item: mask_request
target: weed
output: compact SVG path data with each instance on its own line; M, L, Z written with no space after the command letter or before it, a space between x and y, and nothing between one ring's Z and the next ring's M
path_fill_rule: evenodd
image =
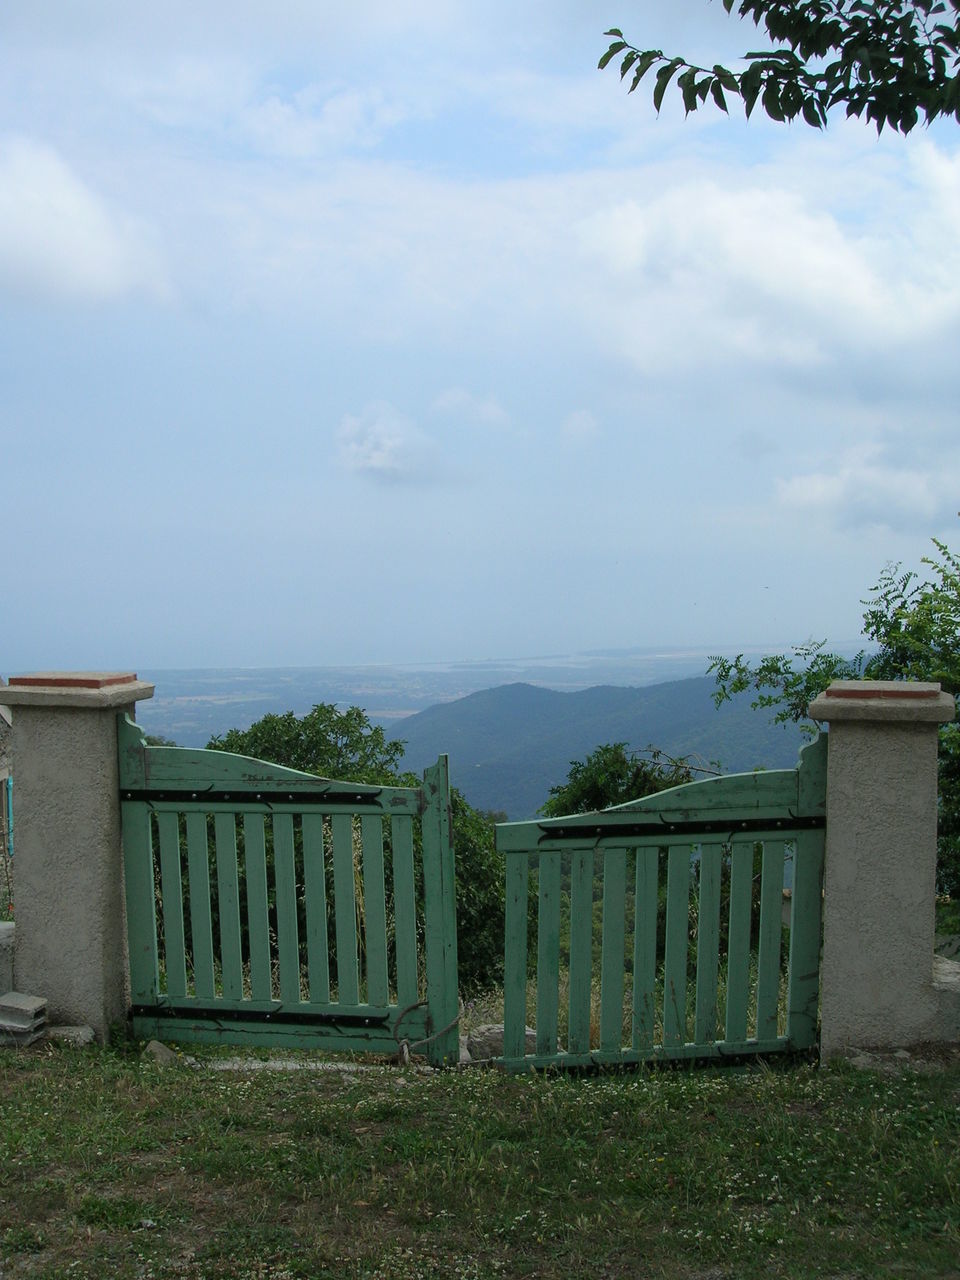
M0 1056L0 1274L151 1277L467 1277L657 1275L672 1278L843 1275L947 1276L954 1274L960 1239L960 1065L929 1075L781 1066L739 1070L643 1071L588 1077L506 1076L492 1070L417 1074L376 1067L352 1073L213 1070L220 1054L198 1048L200 1070L165 1068L131 1055L42 1044Z

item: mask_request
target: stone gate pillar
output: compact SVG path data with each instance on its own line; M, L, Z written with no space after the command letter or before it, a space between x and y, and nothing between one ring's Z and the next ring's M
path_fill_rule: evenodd
M52 672L12 678L0 693L4 705L12 708L13 803L15 816L14 905L15 929L14 976L17 990L46 998L49 1022L90 1025L102 1042L112 1024L127 1018L128 982L118 780L117 712L133 714L136 702L153 696L154 686L138 680L135 674Z
M821 1014L821 1060L855 1048L897 1048L928 1040L956 1039L960 1034L960 988L950 989L955 976L947 970L934 974L934 931L937 824L937 750L939 725L955 718L955 700L934 683L873 681L835 681L808 709L812 719L829 722Z

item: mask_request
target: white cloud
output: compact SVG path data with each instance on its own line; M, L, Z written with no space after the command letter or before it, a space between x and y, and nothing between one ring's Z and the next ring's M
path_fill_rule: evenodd
M142 228L121 212L110 209L107 203L75 174L53 148L22 137L0 138L0 289L96 302L115 299L131 294L145 294L159 299L168 293L159 259Z
M705 378L763 368L788 376L841 369L854 360L903 370L904 386L921 379L916 352L946 348L951 327L960 324L960 245L948 230L956 198L952 185L959 160L943 155L931 144L924 162L877 155L876 168L911 174L917 190L877 204L845 189L835 201L807 198L787 164L760 177L728 163L714 177L696 180L662 169L544 174L498 181L422 171L374 160L318 166L200 165L167 177L171 242L185 247L178 269L184 293L216 295L216 305L303 316L328 311L340 330L352 328L376 341L459 341L486 350L498 342L580 344L586 361L602 354L662 379L684 369ZM497 404L471 390L457 408L494 420ZM302 138L293 126L284 144L293 152L318 145L308 123ZM868 192L873 160L862 162Z
M585 443L597 438L600 433L600 427L596 417L592 412L583 409L570 412L561 424L561 435L568 441L572 443Z
M588 303L598 326L634 364L645 370L696 364L703 368L732 359L796 369L820 367L847 359L851 352L899 356L901 347L943 340L949 326L960 324L960 246L949 228L957 224L960 155L948 156L926 140L893 156L876 149L850 159L848 138L817 140L823 151L817 161L792 164L789 150L775 163L756 170L715 165L713 176L691 180L686 174L652 174L647 182L625 175L619 199L598 206L578 223L581 252L599 270Z
M960 467L951 459L939 468L898 465L880 446L868 445L858 451L849 451L836 458L829 468L799 474L777 481L778 498L783 505L828 521L836 527L875 527L914 533L925 533L942 525L956 508L960 484Z
M289 159L305 159L329 152L356 148L367 149L379 144L385 132L407 118L407 109L397 101L388 99L380 88L344 89L327 93L317 85L285 97L274 94L261 102L243 107L241 114L242 127L259 151Z
M462 388L447 388L437 395L431 407L435 413L453 416L460 421L482 426L499 427L506 425L509 421L508 413L494 396L490 395L483 397L475 395Z
M113 94L118 107L166 130L178 131L182 135L214 139L229 131L257 90L257 79L254 69L241 59L221 51L216 59L184 48L171 56L147 60L123 61L117 67L102 71L106 91Z
M380 401L366 405L359 415L345 415L341 420L337 434L340 461L347 469L383 482L416 482L430 479L433 471L429 453L429 441L422 431L391 404Z

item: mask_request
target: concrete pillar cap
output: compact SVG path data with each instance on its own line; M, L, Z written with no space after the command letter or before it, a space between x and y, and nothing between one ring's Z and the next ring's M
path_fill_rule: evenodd
M953 696L942 691L939 682L846 680L839 680L834 682L809 705L808 713L812 719L823 722L862 720L872 721L947 723L956 717L956 704Z
M42 706L72 708L108 708L122 706L152 697L155 689L154 685L138 679L135 672L100 672L48 671L25 674L11 677L7 685L0 687L0 703L6 707L27 706Z

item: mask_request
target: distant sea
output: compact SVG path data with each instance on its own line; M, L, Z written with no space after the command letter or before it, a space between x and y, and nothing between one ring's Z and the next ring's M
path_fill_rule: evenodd
M642 686L703 675L711 659L707 651L666 649L594 651L569 655L543 655L519 659L471 660L420 665L377 666L163 669L139 670L138 676L156 685L155 697L137 705L137 719L147 733L166 737L183 746L204 746L211 736L235 728L245 728L265 714L291 711L301 716L319 702L362 707L373 722L401 737L398 721L417 712L492 687L519 682L570 692L598 685Z

